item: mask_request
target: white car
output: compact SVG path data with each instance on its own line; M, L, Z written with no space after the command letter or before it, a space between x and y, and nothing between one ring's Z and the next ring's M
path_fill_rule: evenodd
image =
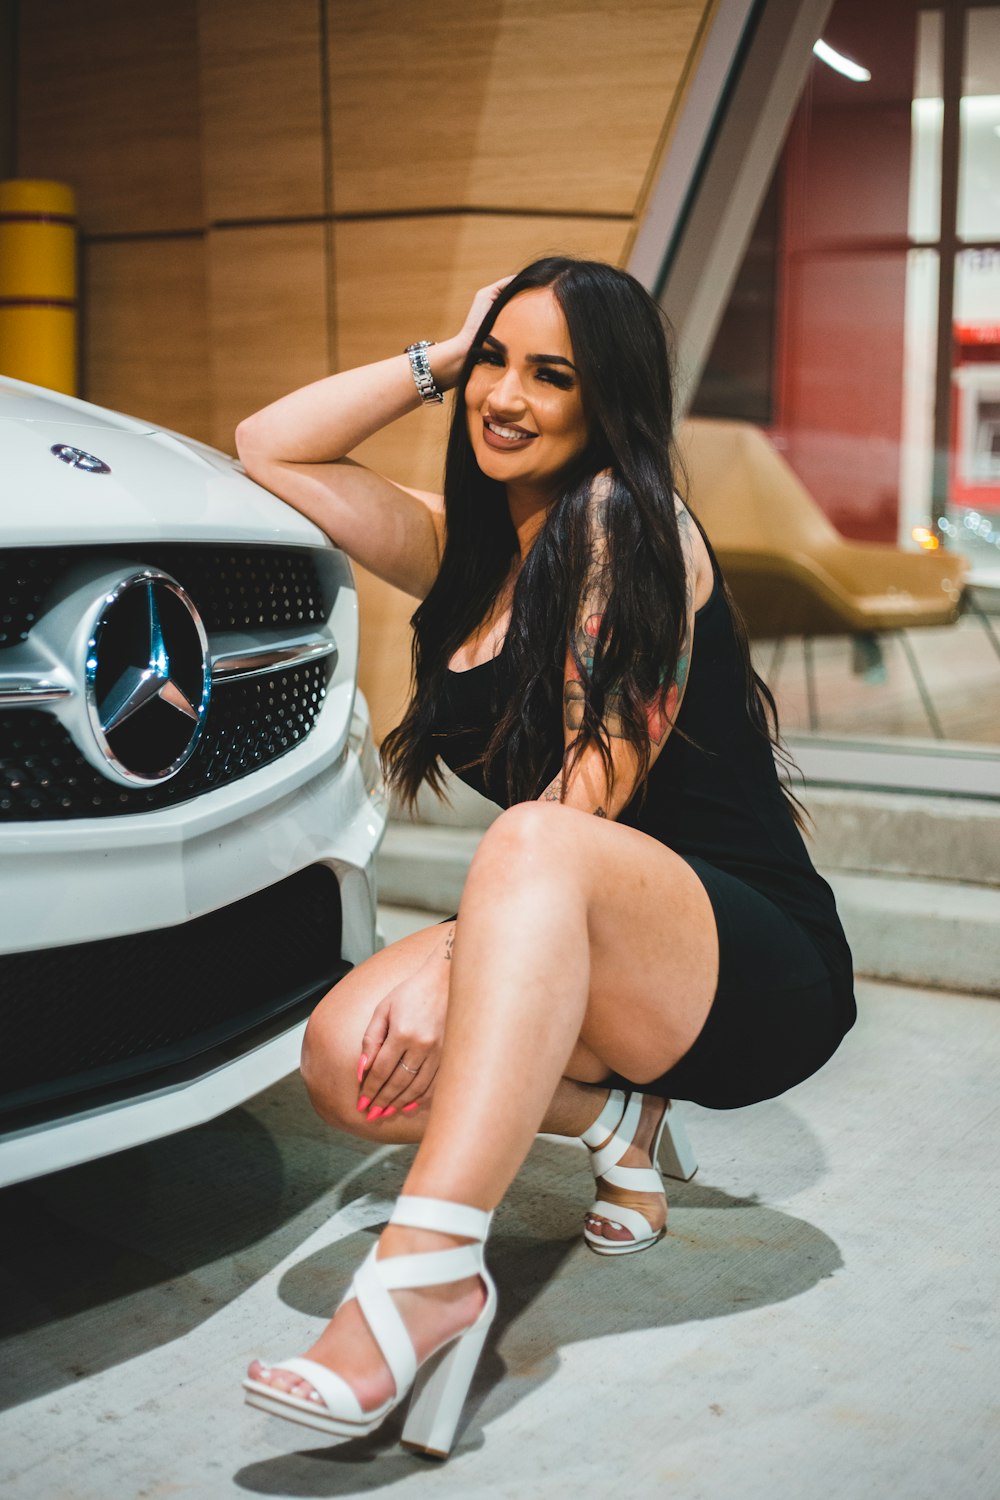
M318 998L376 946L374 860L388 814L365 704L357 690L358 600L349 561L315 526L248 479L234 460L207 446L121 415L14 380L0 382L0 1186L55 1170L203 1122L250 1097L296 1067L305 1019Z

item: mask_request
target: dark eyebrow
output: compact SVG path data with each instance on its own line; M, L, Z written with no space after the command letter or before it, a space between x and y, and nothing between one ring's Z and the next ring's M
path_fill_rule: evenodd
M576 373L576 368L571 361L562 356L551 354L530 354L526 356L528 362L533 364L560 365L566 366ZM492 335L485 335L483 342L505 356L508 354L507 346Z

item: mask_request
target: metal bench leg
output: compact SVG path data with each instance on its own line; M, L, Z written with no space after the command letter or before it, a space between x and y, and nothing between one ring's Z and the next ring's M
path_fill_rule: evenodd
M679 1115L676 1104L670 1102L668 1106L666 1123L659 1147L658 1162L660 1171L666 1176L683 1181L689 1181L695 1174L698 1166L684 1125Z
M810 730L816 732L819 728L818 699L817 698L812 648L813 644L811 637L803 636L803 656L806 674L808 709Z
M967 591L964 606L966 611L975 615L983 626L996 654L1000 659L1000 640L987 613L971 595L971 591Z
M923 675L920 670L912 645L905 630L900 630L898 634L905 653L925 711L935 737L942 740L946 737L943 728L932 703Z

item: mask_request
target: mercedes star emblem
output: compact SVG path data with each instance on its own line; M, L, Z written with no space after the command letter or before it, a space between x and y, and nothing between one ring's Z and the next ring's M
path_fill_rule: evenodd
M55 444L50 448L51 453L65 463L86 472L105 474L111 474L110 466L99 458L75 447L65 444Z
M153 568L128 577L107 593L88 644L86 664L86 694L91 726L111 774L131 785L155 785L176 774L193 753L204 726L211 688L210 660L205 629L194 605L178 582Z

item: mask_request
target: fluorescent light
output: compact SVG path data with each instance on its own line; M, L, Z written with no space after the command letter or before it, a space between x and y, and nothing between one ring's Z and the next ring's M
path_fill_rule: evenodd
M822 40L818 40L814 45L813 51L815 55L833 69L850 79L859 82L870 81L871 77L870 71L837 52Z

